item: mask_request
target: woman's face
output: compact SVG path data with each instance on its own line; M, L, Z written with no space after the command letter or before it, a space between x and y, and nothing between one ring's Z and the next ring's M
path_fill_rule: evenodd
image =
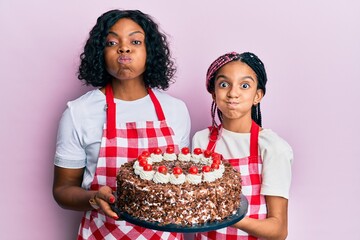
M226 64L218 70L218 72L215 77L215 89L213 97L218 107L223 114L223 121L239 119L251 119L251 110L252 106L260 102L263 95L261 90L257 90L257 78L255 72L245 63L238 61L233 61Z
M132 79L143 80L143 74L146 68L146 57L145 32L137 23L132 20L127 18L119 19L109 30L109 33L106 39L106 45L104 51L104 55L106 68L110 75L119 80L130 80Z

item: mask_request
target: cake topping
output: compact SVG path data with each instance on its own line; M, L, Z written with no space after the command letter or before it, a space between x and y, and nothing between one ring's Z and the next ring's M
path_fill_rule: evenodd
M174 147L170 146L166 148L166 153L165 151L163 159L167 161L173 161L177 159L177 157L175 153L174 152Z
M198 174L198 168L195 166L191 166L189 170L189 174Z
M142 156L149 157L150 155L151 154L147 151L143 151L141 154Z
M210 172L211 169L210 166L206 165L202 167L202 171L205 172Z
M196 163L199 163L200 161L204 156L201 149L199 148L195 148L193 151L193 153L191 157L191 160Z
M174 147L167 147L165 153L161 154L161 148L155 148L151 154L147 151L143 151L138 157L136 161L134 162L133 167L135 174L140 176L140 178L154 181L156 183L165 183L169 182L173 184L181 184L185 182L192 184L197 184L203 181L206 182L212 182L219 178L221 178L224 172L224 167L221 161L221 155L207 150L204 151L199 148L195 148L191 154L190 150L186 147L182 148L178 156L174 151Z
M178 160L180 161L189 162L191 158L191 156L190 151L188 147L185 147L181 149L181 151L178 156Z
M162 154L162 150L159 148L155 148L153 151L153 153L158 155L161 154Z
M161 174L166 174L168 171L166 167L167 166L162 165L158 167L158 172L163 173Z
M143 170L146 171L152 171L152 165L150 164L146 164L143 166Z
M181 149L181 153L185 155L189 154L190 152L189 148L187 147L185 147Z
M166 148L166 153L171 154L175 153L174 152L174 147L169 146L169 147Z
M173 174L178 175L182 174L183 172L181 168L179 167L174 167L173 170Z

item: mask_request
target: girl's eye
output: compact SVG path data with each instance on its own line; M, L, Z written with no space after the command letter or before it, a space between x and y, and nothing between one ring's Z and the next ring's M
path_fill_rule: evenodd
M117 45L117 42L115 41L107 41L106 44L106 46L113 46Z
M135 45L140 45L142 42L138 40L135 40L131 42Z
M241 83L241 88L246 89L250 87L251 86L247 83L243 83L242 85Z
M219 83L220 88L225 88L230 85L226 82L220 82L220 85Z

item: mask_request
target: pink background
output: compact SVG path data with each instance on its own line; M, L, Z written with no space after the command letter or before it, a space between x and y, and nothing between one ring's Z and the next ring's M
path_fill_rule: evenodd
M295 161L293 165L293 180L289 205L289 240L318 239L360 239L359 227L360 163L355 151L359 128L358 92L360 87L360 4L354 0L284 1L210 1L206 0L160 1L96 1L92 0L64 1L8 1L0 0L0 73L3 89L0 95L1 117L0 134L1 158L0 239L50 239L54 240L75 239L80 213L61 209L52 198L53 157L58 122L67 102L79 96L88 90L76 77L79 55L89 31L100 14L113 8L139 9L153 16L164 31L170 35L171 48L179 66L176 83L170 87L169 93L182 99L187 103L192 119L192 133L209 125L210 96L205 90L204 79L207 68L216 57L228 51L252 51L262 59L267 67L268 77L267 93L262 103L263 125L276 131L292 145L295 153Z

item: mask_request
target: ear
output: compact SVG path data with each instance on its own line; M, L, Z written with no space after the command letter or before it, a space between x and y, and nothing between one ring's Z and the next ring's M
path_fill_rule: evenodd
M215 91L211 93L213 101L216 101L216 98Z
M256 105L261 102L262 98L263 98L264 94L262 89L257 89L256 94L254 98L253 106L254 105Z

